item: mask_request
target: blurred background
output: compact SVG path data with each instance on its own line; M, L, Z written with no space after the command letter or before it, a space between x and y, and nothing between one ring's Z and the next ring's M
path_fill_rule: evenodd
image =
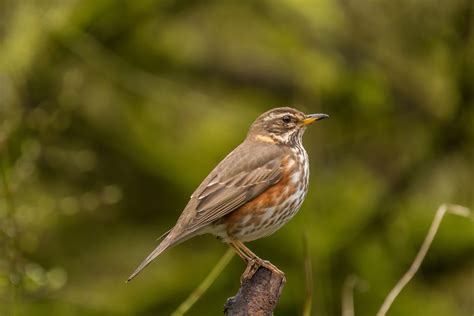
M303 236L307 232L313 269L314 315L340 315L341 290L348 275L356 275L364 282L354 290L356 315L373 315L393 285L410 265L429 227L437 207L445 201L474 208L474 40L474 3L470 0L431 1L427 0L373 1L340 0L226 1L4 0L0 2L0 315L167 315L175 309L210 271L228 247L208 235L196 238L166 252L129 285L123 281L157 243L155 239L173 225L195 187L224 156L243 140L252 121L261 113L273 107L291 105L303 111L327 113L332 117L308 129L304 140L311 162L311 188L299 215L273 236L251 243L250 248L285 271L288 280L275 315L300 315L304 301ZM471 315L474 311L474 226L470 220L447 215L419 273L398 298L388 315ZM244 264L236 257L188 315L221 315L225 300L236 293Z

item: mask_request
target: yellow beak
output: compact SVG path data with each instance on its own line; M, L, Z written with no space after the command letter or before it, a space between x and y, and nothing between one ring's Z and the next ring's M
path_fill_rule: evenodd
M306 118L302 121L304 126L309 125L315 122L316 121L321 120L327 118L329 118L329 115L325 114L310 114L306 116Z

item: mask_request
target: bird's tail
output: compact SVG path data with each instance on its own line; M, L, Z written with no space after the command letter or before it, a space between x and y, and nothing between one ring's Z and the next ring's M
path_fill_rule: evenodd
M129 277L126 282L130 281L137 275L146 267L159 255L167 249L177 244L178 242L170 235L172 234L168 234L168 236L156 247L136 269Z

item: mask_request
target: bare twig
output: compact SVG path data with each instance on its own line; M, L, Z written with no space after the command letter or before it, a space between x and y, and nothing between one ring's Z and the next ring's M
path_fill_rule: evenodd
M446 213L449 213L465 217L470 217L471 213L469 209L460 205L442 204L438 209L436 213L427 235L411 266L398 282L392 290L391 290L377 313L377 316L385 316L387 312L396 298L402 290L413 277L418 270L425 257L428 250L431 245L443 218Z
M366 291L369 287L367 282L356 275L352 274L347 276L343 283L343 287L341 295L341 316L355 316L354 301L354 293L355 289L362 291Z
M345 280L343 285L342 294L341 305L342 303L341 310L341 315L344 316L353 316L355 315L354 310L354 299L353 295L355 286L357 282L357 276L353 275L349 275Z
M228 264L233 257L235 253L232 248L229 248L221 258L217 264L202 282L188 297L185 301L181 303L177 309L170 315L174 316L180 316L184 315L207 290L213 283L223 270Z
M312 265L310 255L307 232L303 236L304 260L305 283L306 289L304 306L302 316L311 316L312 304L313 290L312 269Z

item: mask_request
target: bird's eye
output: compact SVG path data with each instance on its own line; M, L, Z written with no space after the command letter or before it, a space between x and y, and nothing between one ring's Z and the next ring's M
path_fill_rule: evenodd
M287 115L286 115L282 117L282 121L285 123L290 123L291 121L291 116Z

